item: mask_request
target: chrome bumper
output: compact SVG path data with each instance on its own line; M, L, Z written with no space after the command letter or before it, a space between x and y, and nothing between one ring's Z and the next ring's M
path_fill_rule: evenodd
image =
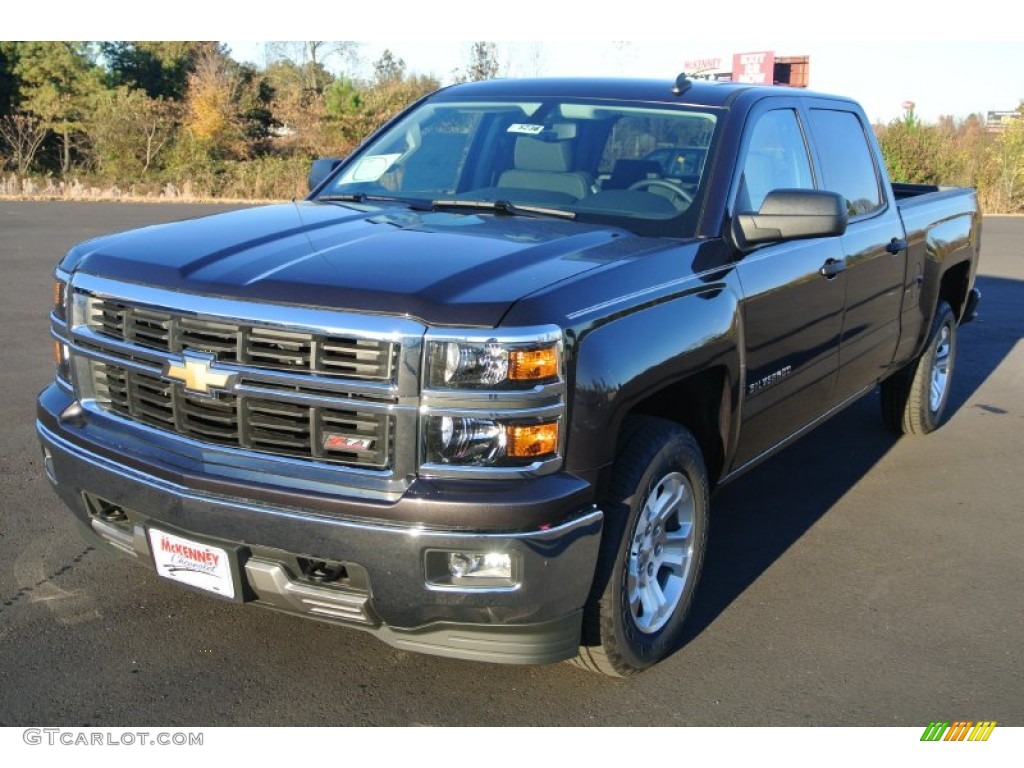
M537 664L569 659L577 653L583 607L593 577L603 522L603 512L591 505L566 521L545 529L511 532L441 530L415 525L380 524L302 507L300 495L295 506L260 504L234 497L195 493L189 488L117 463L76 443L72 429L67 435L39 421L36 428L43 446L46 471L55 489L96 542L154 567L146 532L149 526L231 548L239 554L240 599L283 612L366 630L392 646L419 652L490 662ZM511 552L517 564L515 584L498 588L438 585L427 578L428 553L443 551L494 551ZM310 559L340 564L350 577L335 583L316 583L295 565ZM97 514L96 499L118 513L110 519ZM474 503L486 508L484 496Z

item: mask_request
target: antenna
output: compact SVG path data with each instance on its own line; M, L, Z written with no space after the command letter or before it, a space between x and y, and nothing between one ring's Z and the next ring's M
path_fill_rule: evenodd
M677 96L680 96L692 86L692 82L688 77L686 73L682 72L677 77L674 85L672 89L672 93Z

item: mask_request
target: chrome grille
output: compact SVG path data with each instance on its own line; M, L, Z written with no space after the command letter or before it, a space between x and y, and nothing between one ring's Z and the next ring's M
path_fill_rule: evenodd
M393 428L392 419L386 412L285 402L267 398L224 393L215 398L192 396L181 387L159 377L93 359L91 363L93 391L99 402L112 412L158 429L176 433L204 442L285 456L337 463L359 468L384 469L389 466Z
M288 330L184 315L126 304L109 298L89 297L86 322L95 333L158 351L176 353L188 350L214 353L219 361L300 374L341 377L374 381L389 381L393 378L397 345L389 341Z

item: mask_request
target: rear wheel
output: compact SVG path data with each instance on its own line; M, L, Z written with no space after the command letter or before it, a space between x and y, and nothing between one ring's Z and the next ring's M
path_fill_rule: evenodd
M605 531L592 593L585 612L583 637L577 664L585 668L613 676L628 676L656 663L677 648L703 563L708 527L708 479L701 451L693 435L673 422L638 416L626 424L604 507L606 515Z
M956 334L957 328L955 315L948 302L942 301L937 306L927 345L916 361L881 384L883 418L888 426L898 434L920 435L929 433L940 427L945 418L952 382L957 343Z

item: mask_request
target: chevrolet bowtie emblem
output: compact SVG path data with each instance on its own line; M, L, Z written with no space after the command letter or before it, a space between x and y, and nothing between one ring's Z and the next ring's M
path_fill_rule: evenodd
M232 390L238 374L216 369L216 356L209 354L188 351L183 354L182 362L166 361L163 373L164 377L184 384L185 390L190 393L211 397L216 395L210 390Z

